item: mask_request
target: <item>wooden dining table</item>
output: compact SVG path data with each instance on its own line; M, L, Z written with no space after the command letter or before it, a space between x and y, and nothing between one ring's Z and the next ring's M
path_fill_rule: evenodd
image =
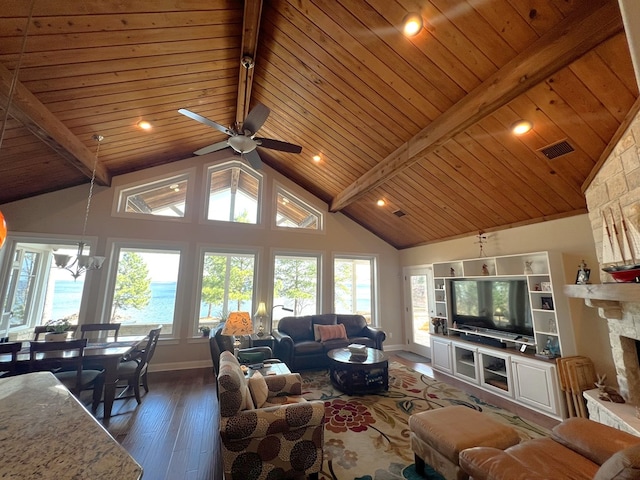
M109 420L111 416L113 404L116 394L118 378L118 366L121 361L126 358L139 346L146 340L147 336L128 336L124 337L119 337L118 341L109 341L88 343L84 350L84 359L83 363L94 366L99 365L104 371L104 391L103 395L104 407L103 420ZM27 371L30 358L30 342L23 342L23 347L18 354L18 368ZM11 360L10 354L2 354L0 357L0 365Z

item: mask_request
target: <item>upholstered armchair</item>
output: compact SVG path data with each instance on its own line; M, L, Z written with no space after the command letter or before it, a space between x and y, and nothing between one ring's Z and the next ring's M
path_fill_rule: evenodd
M250 379L246 378L236 358L229 352L221 352L218 378L220 421L219 431L221 440L224 474L226 480L253 480L265 478L295 478L306 475L313 479L317 479L322 466L324 437L324 403L320 401L308 401L302 397L302 387L300 375L296 373L283 375L261 376L259 372L253 372Z
M220 354L224 351L234 352L233 340L232 336L222 335L222 324L211 331L209 342L211 355L214 369L214 375L217 376L219 372L219 362ZM271 348L267 346L245 347L239 350L239 358L240 362L245 364L260 363L277 363L281 361L275 358Z

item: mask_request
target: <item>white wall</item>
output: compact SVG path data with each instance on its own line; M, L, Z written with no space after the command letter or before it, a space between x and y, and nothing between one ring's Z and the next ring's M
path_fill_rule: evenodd
M207 341L192 337L192 325L196 314L195 297L197 250L202 245L259 247L261 252L258 269L257 300L270 298L270 259L274 250L283 249L303 250L323 253L322 273L323 285L322 312L332 312L332 255L345 253L377 255L380 298L379 318L383 329L395 333L394 339L399 337L401 330L399 313L402 309L399 260L399 252L343 215L328 213L326 205L265 165L262 171L265 177L263 224L258 226L204 222L200 221L203 208L202 201L188 223L165 222L152 217L136 220L111 216L115 187L170 174L194 167L197 173L195 185L190 185L196 199L203 199L205 183L203 176L205 164L229 158L224 152L192 158L142 171L115 177L111 188L95 187L86 236L97 238L97 254L104 254L108 245L116 239L162 242L183 246L186 250L186 274L183 279L183 298L179 299L181 319L175 334L175 341L161 341L153 362L163 367L176 368L175 362L183 362L180 368L211 364ZM81 236L89 185L84 185L2 205L2 211L6 219L10 235L29 233ZM273 179L326 214L326 234L273 230L270 223L273 209ZM102 304L106 281L107 269L87 273L86 288L89 292L85 310L94 322Z
M555 251L563 254L565 282L569 284L575 283L579 263L584 259L591 271L590 283L600 282L592 228L587 214L508 229L488 234L484 250L485 256L495 256L542 251ZM569 299L576 342L577 354L591 357L599 373L606 373L609 379L615 379L615 369L610 347L606 320L599 318L596 309L586 307L581 299ZM400 251L400 267L428 264L436 262L480 257L480 253L477 236L472 236L408 249Z

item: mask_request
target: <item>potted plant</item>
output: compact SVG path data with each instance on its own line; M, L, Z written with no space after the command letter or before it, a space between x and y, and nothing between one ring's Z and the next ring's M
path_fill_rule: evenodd
M66 341L68 336L68 331L73 327L67 319L59 319L57 320L52 320L48 321L45 325L46 329L45 337L45 341Z
M198 328L201 331L202 335L202 337L209 337L211 329L209 326L202 326Z

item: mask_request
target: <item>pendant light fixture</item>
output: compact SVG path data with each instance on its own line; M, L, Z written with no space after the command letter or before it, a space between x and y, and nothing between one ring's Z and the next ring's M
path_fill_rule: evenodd
M84 240L86 232L86 228L88 220L95 181L96 170L98 159L100 142L105 138L99 134L92 137L97 143L96 151L87 202L81 240L78 244L78 249L76 257L64 254L54 254L54 260L58 268L63 268L69 271L75 280L88 270L95 270L100 269L105 259L103 256L96 256L84 255L83 251L85 246Z

